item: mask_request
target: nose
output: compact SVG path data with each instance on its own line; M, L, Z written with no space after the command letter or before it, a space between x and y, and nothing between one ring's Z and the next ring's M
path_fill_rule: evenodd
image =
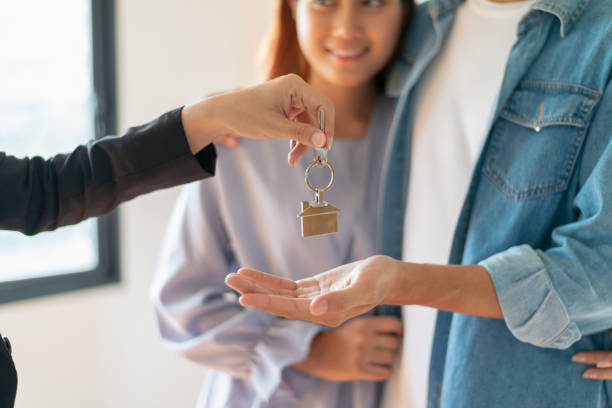
M358 11L352 1L350 2L342 2L343 6L338 9L334 19L333 35L341 39L351 39L360 35L362 29L362 25L360 21Z

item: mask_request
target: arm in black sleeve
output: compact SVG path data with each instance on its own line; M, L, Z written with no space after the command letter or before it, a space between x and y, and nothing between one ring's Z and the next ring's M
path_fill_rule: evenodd
M181 109L176 109L145 125L128 129L124 135L106 137L78 147L70 154L57 155L47 161L39 157L19 159L0 152L0 229L17 230L29 235L63 226L77 223L87 218L108 213L123 202L152 191L197 180L214 174L216 154L213 144L209 145L194 157L189 148L181 120Z
M0 333L0 407L13 407L15 401L17 386L17 374L15 366L11 356L10 344L7 339L5 341Z

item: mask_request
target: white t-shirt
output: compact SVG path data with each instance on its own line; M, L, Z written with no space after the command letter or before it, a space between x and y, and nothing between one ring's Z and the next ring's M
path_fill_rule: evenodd
M495 3L489 0L467 0L459 9L448 39L425 75L414 123L409 190L404 227L403 259L412 262L447 264L455 227L468 187L472 171L485 139L490 117L496 104L509 54L516 40L518 24L535 0L520 1L513 3ZM430 358L436 315L435 309L417 306L403 306L402 311L404 326L403 348L397 357L393 376L386 382L382 406L386 408L426 408Z

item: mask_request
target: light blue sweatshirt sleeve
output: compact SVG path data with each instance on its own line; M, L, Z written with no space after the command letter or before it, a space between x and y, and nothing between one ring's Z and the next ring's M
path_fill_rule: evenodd
M223 283L226 276L231 271L233 257L228 236L224 227L213 180L187 185L181 193L168 227L156 276L151 289L151 295L164 343L172 350L182 354L189 359L214 369L225 372L248 383L262 400L268 400L280 384L282 371L287 366L304 359L308 355L311 339L323 328L313 323L278 318L254 309L246 309L239 305L236 294Z
M581 186L573 201L575 210L578 215L576 221L553 229L552 235L553 247L546 249L535 249L527 245L517 246L495 255L481 262L490 274L508 327L519 340L541 347L564 349L569 347L583 336L605 330L612 326L612 86L609 84L585 142L581 166L577 169Z

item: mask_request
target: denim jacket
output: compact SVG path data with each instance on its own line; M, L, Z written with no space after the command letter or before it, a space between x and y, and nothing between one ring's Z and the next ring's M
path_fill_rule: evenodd
M608 382L585 380L581 375L585 367L571 362L571 356L578 351L612 348L606 329L612 326L612 4L608 0L538 0L519 25L517 41L509 57L497 104L492 110L486 142L475 167L456 228L449 264L480 264L488 270L500 302L505 320L439 312L434 340L429 387L429 407L460 408L529 407L611 407L612 388ZM418 7L399 60L391 75L387 91L399 97L386 167L382 198L381 252L397 258L401 257L403 220L406 204L412 124L421 75L439 51L452 26L460 0L433 0Z

